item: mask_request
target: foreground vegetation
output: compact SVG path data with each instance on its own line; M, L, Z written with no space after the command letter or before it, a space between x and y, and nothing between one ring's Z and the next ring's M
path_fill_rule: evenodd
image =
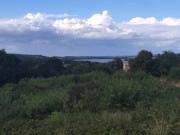
M171 134L176 135L180 134L180 88L169 85L169 83L161 80L141 71L134 72L134 73L119 70L112 74L101 72L92 72L76 76L70 75L46 78L28 79L21 79L18 84L11 83L7 84L0 88L0 109L1 113L0 118L0 128L1 126L0 134L5 135L74 135L94 134L111 135L167 135Z

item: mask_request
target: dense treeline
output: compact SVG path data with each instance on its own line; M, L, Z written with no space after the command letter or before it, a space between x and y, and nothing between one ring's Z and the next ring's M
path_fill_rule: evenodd
M47 78L47 77L63 75L74 74L80 74L95 71L101 71L109 73L112 73L120 69L122 69L122 62L120 58L118 58L111 62L105 64L101 63L81 62L79 62L71 60L66 60L62 61L62 60L56 57L52 57L48 59L43 62L39 62L31 58L31 57L23 59L22 60L18 58L14 55L5 53L5 50L0 50L0 77L1 75L0 82L0 86L1 86L6 83L11 82L17 83L20 79L25 78L32 78L43 77Z
M131 71L125 73L122 69L122 62L120 58L116 58L113 62L103 63L80 62L60 59L56 57L52 57L43 62L38 62L32 58L19 59L13 55L7 54L4 50L0 50L0 113L0 134L5 135L62 135L60 134L69 135L75 134L80 135L88 134L119 135L119 134L126 135L167 135L171 134L176 135L180 134L180 88L173 86L169 79L173 79L178 82L180 78L180 55L169 51L154 57L151 52L143 50L133 59L130 59Z
M42 77L48 77L62 74L64 68L61 60L54 57L50 58L44 62L38 62L33 59L30 56L28 59L28 57L22 60L11 54L7 54L4 50L0 50L0 77L1 75L0 82L0 86L1 86L6 83L11 82L17 82L21 79L23 78Z
M73 74L79 74L86 73L94 71L100 71L111 74L121 69L122 69L123 65L121 58L117 58L113 61L106 63L98 63L84 62L69 60L63 60L56 57L52 57L48 59L43 62L39 62L31 58L31 57L23 59L22 60L11 54L7 54L4 50L0 50L0 86L1 86L6 83L11 82L15 82L17 83L20 79L25 78L49 77L54 76ZM131 71L135 71L142 70L156 77L165 76L169 75L169 73L172 67L179 67L180 63L180 54L176 54L170 51L166 51L162 54L158 54L158 55L154 57L151 52L150 52L143 50L135 57L135 59L130 59Z
M164 54L158 54L157 56L153 56L151 52L144 50L143 50L138 53L138 54L135 58L135 59L131 61L131 70L133 71L142 70L148 73L151 73L152 75L157 77L162 76L167 76L169 73L172 67L178 67L180 64L180 54L176 54L170 51L166 51L162 53Z

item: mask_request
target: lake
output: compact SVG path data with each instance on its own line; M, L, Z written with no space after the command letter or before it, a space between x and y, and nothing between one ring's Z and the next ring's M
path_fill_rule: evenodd
M76 59L73 61L87 61L94 62L105 63L115 60L113 59Z

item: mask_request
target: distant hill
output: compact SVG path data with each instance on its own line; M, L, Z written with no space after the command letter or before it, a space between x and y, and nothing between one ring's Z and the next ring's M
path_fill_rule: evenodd
M136 57L134 55L132 56L63 56L65 57L53 56L59 58L63 60L72 59L70 60L77 59L107 59L122 58L128 58L132 59ZM37 60L45 60L51 57L40 55L36 55L22 54L12 54L14 55L20 59L22 60L26 58L31 58Z
M58 56L53 56L58 58L60 59L64 62L68 61L71 60L69 61L80 59L111 59L120 58L124 59L125 58L129 59L133 59L137 56L133 55L131 56L66 56L62 57ZM51 57L41 55L37 55L21 54L12 54L14 55L20 59L22 60L27 58L31 58L39 63L41 63L50 58Z
M41 63L48 59L50 57L39 55L35 55L21 54L12 54L14 55L18 58L22 60L27 59L25 58L30 58L38 62L39 63Z

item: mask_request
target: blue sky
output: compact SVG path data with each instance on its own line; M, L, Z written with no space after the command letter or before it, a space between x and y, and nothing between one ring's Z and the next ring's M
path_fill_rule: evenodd
M10 53L16 53L39 54L50 56L70 56L74 55L78 56L83 55L87 56L92 55L102 56L103 55L132 55L137 54L140 50L145 49L155 53L162 53L162 51L169 50L179 53L180 47L180 7L179 9L180 1L178 0L75 0L31 0L27 1L23 0L0 0L0 49L4 49Z
M168 17L173 17L178 18L180 17L179 13L180 11L179 4L180 6L180 1L178 0L28 0L30 1L22 0L0 0L0 18L17 17L22 16L28 13L36 13L38 12L50 14L60 14L67 13L71 15L76 15L81 18L87 18L91 16L93 14L102 12L104 10L108 10L113 19L118 22L125 21L127 21L135 17L155 17L158 19L160 19Z

